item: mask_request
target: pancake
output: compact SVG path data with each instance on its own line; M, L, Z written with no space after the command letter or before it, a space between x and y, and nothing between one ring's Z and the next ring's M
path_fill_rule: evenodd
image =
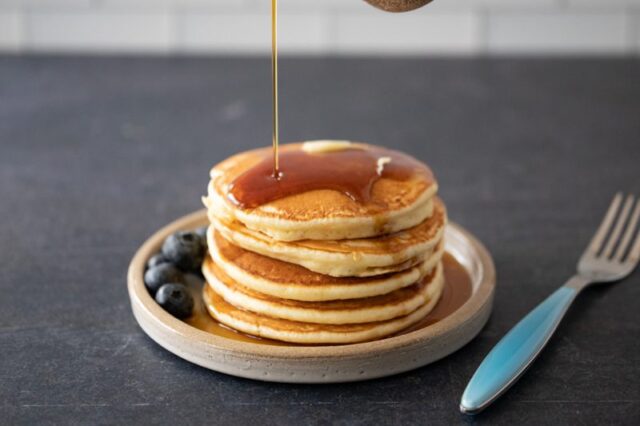
M203 272L206 280L213 289L229 303L237 307L266 316L304 322L328 324L348 324L381 321L409 314L428 301L426 287L438 274L442 274L442 268L440 264L428 275L419 282L383 295L357 299L317 302L309 302L278 298L255 291L244 286L233 280L215 263L208 257L203 266Z
M228 195L233 182L249 169L272 155L271 147L244 152L231 157L216 165L211 171L207 197L202 199L212 215L228 223L236 221L242 223L246 228L269 236L273 239L283 241L312 240L331 240L365 238L398 231L416 226L432 215L433 207L431 200L437 191L437 184L429 168L406 154L365 144L334 141L318 141L284 145L280 147L281 156L290 152L304 150L318 156L318 161L330 161L331 153L341 149L364 150L384 161L378 166L384 166L386 159L416 163L415 170L407 180L397 180L382 176L371 187L370 199L365 202L359 202L334 189L316 189L271 201L254 208L240 208Z
M238 222L226 223L209 213L209 218L216 229L228 241L247 250L280 260L302 266L312 271L336 277L350 276L363 277L378 275L404 270L422 262L427 254L441 240L447 220L444 204L436 198L434 202L434 212L432 216L413 228L375 238L346 240L329 240L321 241L307 240L292 242L277 241L262 233L250 230Z
M208 285L203 286L203 298L208 311L217 321L233 329L252 335L265 338L301 344L346 344L374 340L394 334L416 323L425 317L434 307L440 298L444 284L444 279L441 273L439 278L433 280L426 288L428 301L409 314L404 316L384 321L372 322L357 324L343 324L339 325L308 323L267 317L235 307L227 302Z
M402 271L373 277L333 277L317 273L295 264L285 262L245 250L228 242L211 226L207 234L209 250L212 259L220 269L233 280L252 290L278 298L306 301L320 301L354 299L375 296L391 292L418 282L439 262L444 251L444 242L440 241L434 250L429 252L423 262Z

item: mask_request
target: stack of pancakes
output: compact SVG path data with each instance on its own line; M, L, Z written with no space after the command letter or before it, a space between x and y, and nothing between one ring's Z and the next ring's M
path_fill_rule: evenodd
M444 249L442 238L447 218L444 204L436 196L437 184L427 166L406 180L396 180L380 177L372 186L369 201L359 202L336 190L320 189L292 195L249 209L240 207L229 194L233 181L264 159L270 149L260 149L235 155L212 168L207 197L203 198L211 223L207 235L209 253L203 265L203 273L207 282L204 289L204 300L210 314L220 323L246 334L283 341L308 344L338 344L372 340L393 334L421 320L431 311L439 299L444 283L441 260ZM370 145L324 142L284 145L280 150L311 150L319 156L340 149L372 149Z

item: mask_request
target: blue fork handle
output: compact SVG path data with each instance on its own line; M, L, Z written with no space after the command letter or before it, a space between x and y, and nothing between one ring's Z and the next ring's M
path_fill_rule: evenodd
M463 394L460 405L461 411L468 414L474 414L485 408L511 386L523 373L544 347L555 330L578 292L573 287L563 286L557 290L533 310L508 332L483 360L468 384Z

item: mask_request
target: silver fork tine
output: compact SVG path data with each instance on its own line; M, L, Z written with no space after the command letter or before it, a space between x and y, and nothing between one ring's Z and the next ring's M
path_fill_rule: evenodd
M629 253L629 254L625 262L627 263L636 264L640 261L640 232L639 232L636 238L633 246Z
M632 206L634 200L632 195L628 195L624 203L620 214L616 222L610 237L608 241L602 254L602 255L606 260L610 257L622 231Z
M636 200L636 205L633 212L628 226L617 250L615 254L614 259L618 261L622 261L624 254L627 249L636 230L639 218L640 218L640 200ZM640 239L640 235L638 238Z
M587 251L591 252L595 255L599 250L602 247L603 241L615 217L615 215L622 200L622 195L619 191L615 196L607 212L596 233L589 244Z

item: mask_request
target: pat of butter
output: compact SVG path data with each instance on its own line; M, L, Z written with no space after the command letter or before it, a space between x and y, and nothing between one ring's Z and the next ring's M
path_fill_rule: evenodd
M311 153L325 153L339 151L349 149L360 148L351 142L346 140L318 140L314 141L310 141L304 142L302 148L304 152Z
M378 175L382 175L383 170L385 165L391 162L391 158L389 157L379 157L377 161L377 166L376 170Z

